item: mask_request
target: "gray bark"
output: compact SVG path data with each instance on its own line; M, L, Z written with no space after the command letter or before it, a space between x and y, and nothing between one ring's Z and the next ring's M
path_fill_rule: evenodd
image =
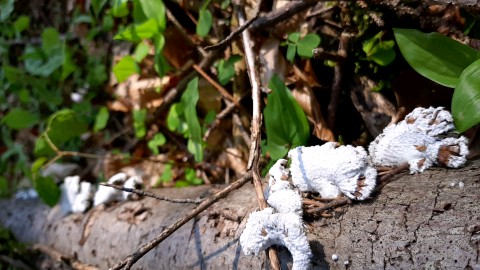
M479 255L480 251L480 160L468 163L465 168L454 170L438 168L416 175L399 175L371 200L364 202L358 202L343 209L343 213L338 213L332 218L322 218L307 223L308 235L314 255L313 266L317 269L480 269ZM0 225L11 229L19 240L45 244L68 256L75 256L81 261L105 269L128 255L194 207L194 205L176 204L145 198L140 201L123 203L103 211L91 210L86 214L76 214L61 218L56 209L51 210L37 201L22 201L6 200L0 201ZM137 263L134 268L139 269L263 269L269 266L264 254L257 256L245 256L242 252L238 240L250 212L258 208L252 185L248 185L236 191L204 212L194 221L190 221ZM177 198L196 198L208 191L213 192L210 186L188 188L155 190L157 194ZM286 250L280 249L280 256L285 268L292 263ZM130 208L143 208L147 214L127 215ZM332 254L337 254L340 259L336 262L332 261ZM83 246L80 239L89 232L88 238L84 236ZM91 226L86 225L90 219Z

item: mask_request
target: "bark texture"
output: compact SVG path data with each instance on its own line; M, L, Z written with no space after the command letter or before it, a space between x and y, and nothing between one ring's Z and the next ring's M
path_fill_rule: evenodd
M399 175L370 201L353 204L345 208L334 217L312 221L307 224L309 240L315 257L312 263L315 269L480 269L480 203L480 161L476 160L461 169L453 170L438 168L416 175ZM35 200L26 201L0 200L0 224L12 230L20 241L41 243L50 246L68 256L75 256L81 261L104 269L128 255L194 207L187 204L174 204L145 198L140 201L123 203L103 210L91 210L86 214L78 214L60 217L56 208L52 210ZM247 185L208 209L195 220L189 222L137 263L134 268L139 269L263 269L269 266L264 254L257 256L243 256L238 240L250 212L258 208L253 185ZM177 198L195 198L213 192L212 187L155 190L157 194ZM287 251L280 248L280 255L284 268L292 264ZM335 262L331 259L334 253L340 258Z

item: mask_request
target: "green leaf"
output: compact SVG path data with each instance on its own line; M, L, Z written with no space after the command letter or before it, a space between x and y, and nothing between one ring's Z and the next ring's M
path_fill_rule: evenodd
M371 50L369 55L367 55L369 59L373 60L373 61L382 66L386 66L390 64L395 59L396 55L395 51L393 49L395 42L392 40L389 41L382 41L380 42Z
M62 47L63 43L60 39L60 38L59 34L57 30L53 28L46 28L42 33L42 47L45 52L46 52L48 56L54 50L58 49Z
M159 29L157 23L155 19L150 19L145 22L140 24L130 25L125 29L121 32L115 35L114 38L116 40L124 40L132 42L137 43L145 39L151 38L159 33Z
M196 105L198 101L199 97L198 84L198 77L196 77L190 81L187 86L185 91L181 97L181 102L184 109L185 118L187 123L190 135L190 138L194 141L198 143L202 141L201 131L201 127L198 118L196 110Z
M145 109L141 109L139 110L133 110L133 116L134 124L135 134L137 138L143 138L146 134L146 130L145 123L147 114L147 110Z
M61 78L62 82L64 80L78 68L73 61L71 53L70 48L66 47L64 50L64 55L63 59L62 72Z
M188 151L194 155L194 158L196 162L201 162L203 159L203 146L202 142L197 142L192 139L193 138L189 138L187 143L187 147Z
M129 0L112 0L112 15L115 17L123 17L129 14L129 10L127 5L128 1Z
M293 62L293 60L295 59L296 49L297 51L297 46L292 44L288 44L286 57L288 61Z
M166 27L166 13L165 6L162 0L138 0L141 5L142 9L144 13L148 19L154 19L160 29L160 33L164 31Z
M35 156L51 156L53 153L53 151L48 144L44 136L48 135L49 139L58 147L62 144L68 142L74 138L79 136L84 133L88 130L88 125L81 118L77 116L74 110L68 109L64 109L55 113L49 117L47 124L47 128L45 132L37 139L35 147Z
M105 128L108 122L109 117L109 113L108 109L104 106L102 107L101 107L97 115L96 116L94 125L93 130L95 132L97 132Z
M398 45L402 54L408 63L420 74L442 85L454 88L457 84L460 76L464 69L477 59L478 51L468 46L440 34L436 33L425 34L417 30L409 29L394 29L394 34Z
M6 178L2 176L0 176L0 196L4 196L8 194L8 182Z
M60 198L61 193L60 189L57 185L52 177L40 177L42 176L38 177L34 180L34 185L35 189L40 197L48 206L52 207L57 204Z
M11 129L15 129L17 130L31 127L38 123L39 119L38 115L32 113L26 110L19 108L13 108L2 118L0 122L4 124L10 128Z
M314 34L308 34L302 39L298 42L297 49L298 55L305 58L311 58L313 55L313 49L317 48L321 41L320 37L318 35Z
M48 160L48 158L44 157L38 157L34 162L31 169L32 173L33 174L35 175L40 172L40 169L45 165Z
M149 139L148 145L149 149L155 154L153 155L157 155L159 154L158 147L163 145L166 143L166 139L164 135L161 133L157 133L150 141Z
M196 105L199 98L198 85L198 77L196 77L190 81L186 88L185 92L182 94L181 101L184 111L185 119L187 123L189 134L190 139L188 143L187 147L191 153L195 155L195 160L199 163L203 158L203 153L201 129L196 110Z
M476 60L463 71L459 79L459 82L455 88L452 100L452 113L456 127L459 132L463 132L477 124L480 123L480 60Z
M210 11L205 9L201 9L199 12L199 18L198 23L196 29L196 33L201 37L205 37L210 31L212 24L213 20L212 15Z
M217 68L218 75L218 79L221 85L225 85L232 79L235 74L235 71L234 64L243 58L239 55L233 55L227 60L220 60L218 65Z
M288 34L288 41L293 42L291 43L297 44L300 39L300 33L296 32L295 32Z
M305 145L310 135L310 128L306 116L292 95L289 90L276 74L270 81L269 88L273 91L268 96L268 102L264 111L267 140L266 150L270 153L272 159L276 160L284 157L288 150L301 145Z
M108 0L92 0L91 3L92 9L95 16L98 17L101 10L104 7Z
M137 45L133 56L134 60L138 63L140 62L148 55L150 48L146 43L142 42Z
M186 168L185 171L185 178L187 182L193 185L198 185L203 184L203 180L199 178L196 176L196 172L194 169L190 168Z
M14 0L1 0L0 3L0 22L2 22L9 18L14 9Z
M14 23L14 27L17 32L20 33L26 29L28 29L30 22L30 18L27 16L21 15Z
M40 76L45 77L49 76L56 70L61 67L64 61L64 57L62 48L58 48L48 51L49 54L47 59L45 60L41 51L35 48L31 47L26 47L25 51L23 56L25 65L25 70L31 74ZM54 43L47 42L47 48Z
M165 165L163 172L160 178L160 181L163 182L169 182L173 180L173 169L172 171L173 165L170 163L169 163Z
M119 82L122 82L132 75L140 72L140 69L133 58L129 55L127 55L122 58L113 68L113 72Z

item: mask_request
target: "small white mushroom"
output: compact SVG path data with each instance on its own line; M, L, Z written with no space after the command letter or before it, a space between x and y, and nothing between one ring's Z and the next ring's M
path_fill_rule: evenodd
M94 187L91 183L87 182L80 182L80 185L79 190L72 206L72 212L75 213L83 213L89 209L92 204L92 202L94 195L95 191Z
M260 211L251 213L245 228L240 237L240 242L243 252L247 255L258 254L262 251L273 245L283 245L292 253L293 262L292 270L303 270L309 268L312 255L307 238L305 234L304 226L300 216L293 213L274 213L274 208L267 208Z
M302 191L318 191L323 198L334 198L343 193L352 199L363 200L369 197L375 186L376 182L376 170L369 166L366 152L362 147L344 146L339 146L335 143L325 143L324 145L308 147L298 147L291 150L288 154L292 161L290 169L292 177L292 183Z

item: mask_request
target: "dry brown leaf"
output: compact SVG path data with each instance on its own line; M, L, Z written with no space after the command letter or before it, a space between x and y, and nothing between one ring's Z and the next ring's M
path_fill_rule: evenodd
M302 87L296 87L292 92L293 95L307 116L307 117L314 127L313 134L320 139L326 141L336 141L333 132L328 128L325 120L321 111L321 107L314 94L311 88L305 85Z

